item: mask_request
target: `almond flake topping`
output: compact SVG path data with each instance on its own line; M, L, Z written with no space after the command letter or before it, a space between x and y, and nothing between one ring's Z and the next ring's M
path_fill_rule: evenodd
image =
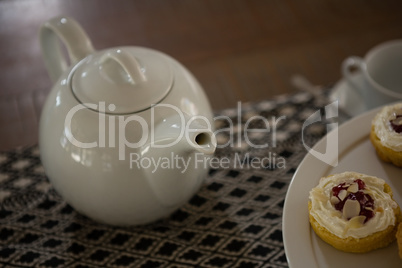
M347 189L348 192L354 193L358 192L359 188L357 183L354 183L350 185Z
M332 205L335 205L339 203L341 201L335 196L331 196L331 197L330 201Z
M347 194L347 191L345 190L341 190L338 195L339 199L342 201L346 198Z
M355 200L347 199L344 206L343 211L343 215L345 219L350 219L354 217L359 215L360 211L360 205L359 201Z
M362 215L358 216L356 216L350 219L348 223L349 228L359 228L363 226L364 224L364 220L365 222L366 217Z

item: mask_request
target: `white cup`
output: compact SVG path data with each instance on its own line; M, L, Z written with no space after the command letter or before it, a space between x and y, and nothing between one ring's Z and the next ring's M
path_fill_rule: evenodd
M345 59L342 65L342 73L344 77L361 96L367 109L374 108L392 102L402 100L402 39L398 40L393 40L378 45L371 49L363 58L352 56ZM358 84L353 76L359 71L363 76L362 83Z

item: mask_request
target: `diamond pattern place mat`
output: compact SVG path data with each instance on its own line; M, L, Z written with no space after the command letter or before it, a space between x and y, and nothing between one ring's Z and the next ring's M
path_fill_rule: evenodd
M289 96L283 96L270 100L221 111L216 115L225 115L237 123L234 133L237 143L217 150L215 157L233 160L228 168L211 168L203 186L189 202L169 217L149 225L130 227L114 227L97 223L79 214L54 191L47 179L40 161L38 147L21 148L0 153L0 263L8 267L197 267L288 267L282 237L282 213L287 188L296 169L307 152L302 142L302 126L305 120L317 110L323 112L328 100L325 94L318 95L302 92ZM261 120L247 121L251 116L269 119L282 117L276 128L275 144L262 149L254 148L246 142L242 130L248 121L250 128L264 127ZM304 129L304 142L312 146L326 133L325 121ZM274 141L270 133L255 132L247 136L253 145ZM217 137L219 144L228 143L229 134L222 130ZM253 167L253 158L266 157L265 166ZM225 120L215 120L217 129L228 127Z

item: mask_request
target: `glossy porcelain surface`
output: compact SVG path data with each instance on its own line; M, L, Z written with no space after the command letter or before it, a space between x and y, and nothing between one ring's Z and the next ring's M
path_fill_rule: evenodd
M40 37L45 61L55 84L46 101L40 121L40 149L42 162L50 181L63 198L79 212L101 222L116 225L131 225L148 223L167 216L188 201L199 188L208 170L206 158L214 153L216 143L212 128L213 119L209 103L201 86L186 68L166 54L143 47L120 47L98 51L94 51L88 38L78 24L70 18L60 17L43 24ZM68 68L54 41L57 37L61 39L68 49L72 64ZM82 47L75 47L75 40L79 40Z
M345 59L342 65L342 72L345 79L352 85L351 89L357 91L368 109L373 108L402 99L402 77L399 72L402 68L402 40L393 40L378 45L369 51L364 58L353 56ZM363 79L361 83L356 83L353 78L357 73L362 75ZM356 69L355 72L351 70Z

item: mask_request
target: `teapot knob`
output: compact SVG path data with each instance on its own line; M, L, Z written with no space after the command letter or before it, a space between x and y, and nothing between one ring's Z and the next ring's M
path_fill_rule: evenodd
M79 61L94 51L91 41L85 32L75 20L68 17L62 16L53 18L46 22L41 26L39 34L40 44L46 67L50 77L53 82L56 82L61 75L68 67L67 61L63 55L58 38L59 38L66 47L70 61L70 64L74 65Z
M103 75L110 79L114 82L124 82L129 84L134 85L139 82L145 82L146 78L143 71L141 70L141 66L137 59L132 55L124 50L120 49L112 50L104 54L100 60L101 68ZM115 68L116 65L121 68Z

